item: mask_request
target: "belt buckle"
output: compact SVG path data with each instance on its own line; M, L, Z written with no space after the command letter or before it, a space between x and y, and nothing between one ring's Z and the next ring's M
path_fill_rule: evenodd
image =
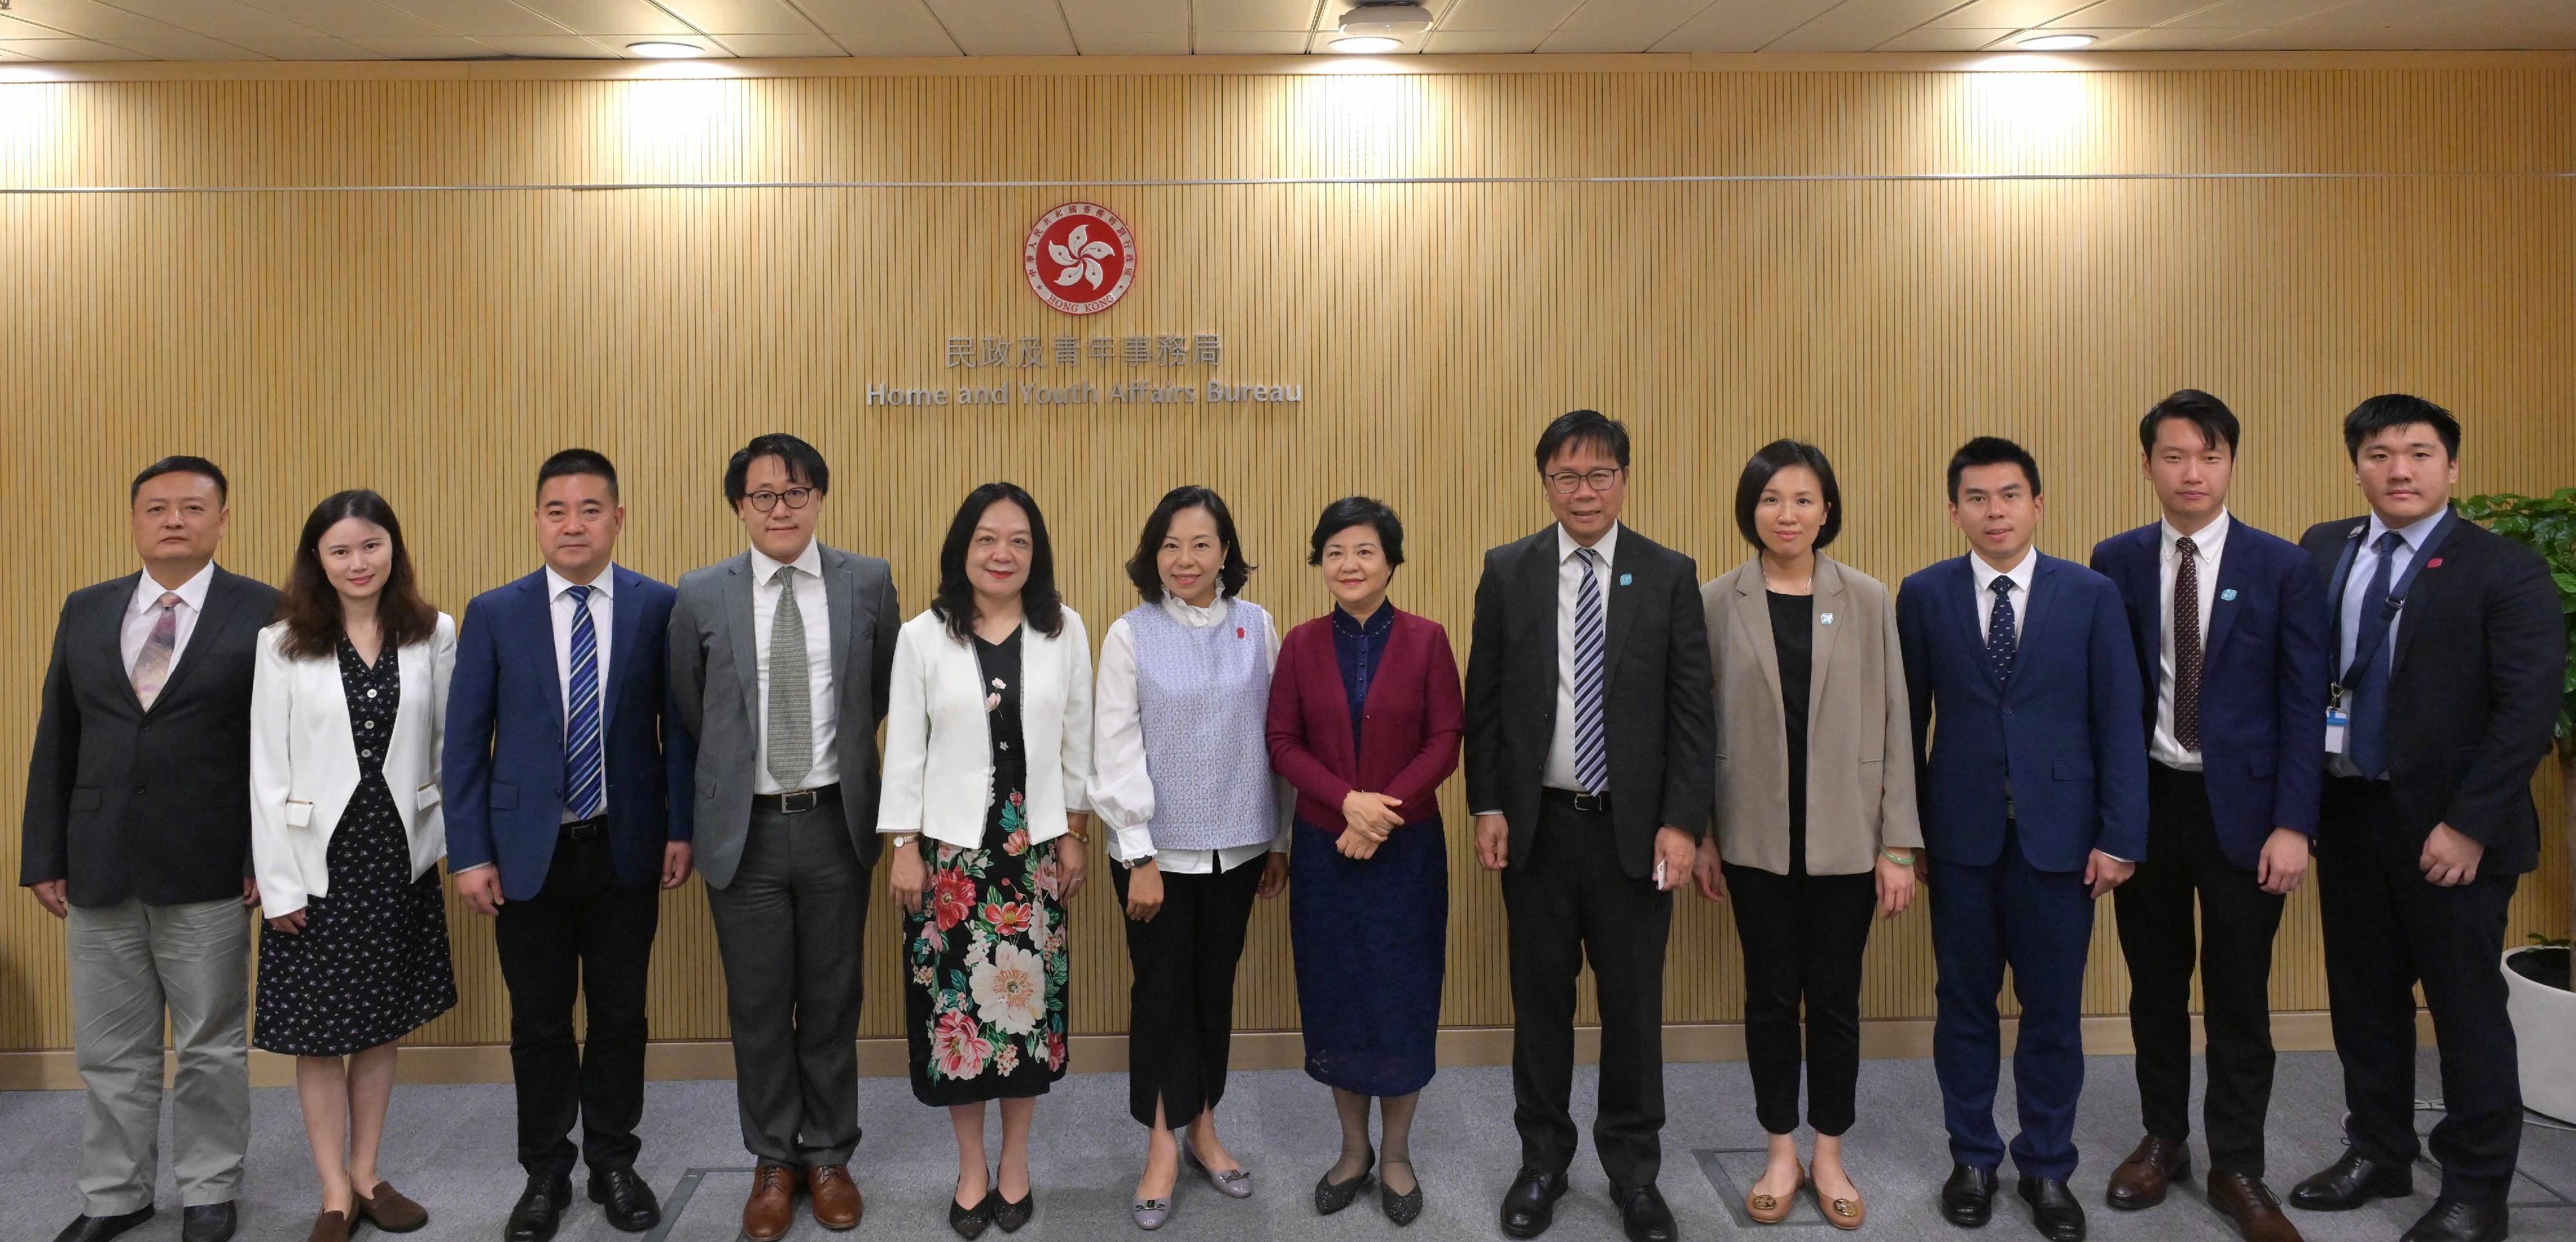
M780 811L786 814L799 814L813 811L819 802L819 792L809 789L789 792L780 795Z
M1574 808L1580 812L1597 813L1606 810L1606 795L1584 792L1575 792L1572 797Z

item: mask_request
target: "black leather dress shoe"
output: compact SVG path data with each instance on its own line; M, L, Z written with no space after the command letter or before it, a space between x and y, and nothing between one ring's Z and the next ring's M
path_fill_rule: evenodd
M2356 1209L2379 1197L2397 1198L2412 1195L2412 1170L2408 1165L2374 1159L2353 1147L2329 1167L2295 1185L2289 1198L2292 1205L2310 1211L2338 1211Z
M1950 1224L1969 1228L1982 1227L1989 1221L1997 1182L1995 1171L1988 1169L1977 1169L1958 1163L1940 1192L1941 1213Z
M592 1170L587 1191L589 1199L602 1207L603 1215L613 1227L623 1232L638 1233L653 1229L661 1220L658 1202L653 1190L630 1166Z
M235 1234L237 1227L237 1215L235 1203L228 1201L223 1203L183 1207L181 1242L228 1242Z
M1620 1209L1626 1236L1632 1242L1674 1242L1677 1236L1676 1225L1668 1207L1655 1186L1651 1184L1630 1188L1614 1188L1614 1198Z
M522 1194L512 1209L505 1226L505 1242L549 1242L557 1232L561 1218L571 1203L571 1193L568 1173L556 1172L531 1173Z
M2034 1224L2041 1235L2055 1242L2082 1242L2086 1236L2086 1219L2081 1205L2063 1180L2028 1177L2019 1178L2018 1194L2032 1206Z
M2437 1199L2435 1205L2402 1236L2401 1242L2499 1242L2508 1237L2508 1211L2503 1203L2479 1204L2444 1197Z
M1510 1237L1524 1239L1539 1237L1551 1224L1554 1203L1567 1192L1565 1174L1543 1172L1534 1168L1523 1168L1502 1200L1500 1214L1502 1231Z
M55 1236L54 1242L106 1242L150 1220L155 1214L154 1207L147 1205L138 1211L114 1216L79 1216Z

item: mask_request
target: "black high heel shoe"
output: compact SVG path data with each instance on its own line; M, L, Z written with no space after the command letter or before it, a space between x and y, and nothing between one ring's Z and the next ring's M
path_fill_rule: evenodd
M1362 1171L1347 1181L1336 1183L1330 1180L1330 1169L1319 1179L1314 1192L1314 1203L1319 1214L1330 1215L1347 1207L1370 1183L1375 1162L1375 1153L1372 1147Z
M959 1205L953 1191L948 1207L948 1220L951 1227L960 1237L971 1240L978 1238L995 1219L998 1196L989 1178L987 1189L982 1199L972 1209Z

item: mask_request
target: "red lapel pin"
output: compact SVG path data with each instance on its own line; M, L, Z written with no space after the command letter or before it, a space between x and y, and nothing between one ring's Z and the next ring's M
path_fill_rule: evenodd
M1237 627L1236 633L1239 640L1247 637L1245 627Z
M2438 568L2443 564L2443 559L2439 557L2435 557L2427 562L2427 568Z

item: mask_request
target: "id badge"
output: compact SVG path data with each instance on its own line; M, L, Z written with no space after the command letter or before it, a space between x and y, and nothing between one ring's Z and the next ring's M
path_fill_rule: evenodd
M2326 753L2338 755L2345 754L2348 717L2345 711L2338 707L2328 707L2325 717L2324 749Z

